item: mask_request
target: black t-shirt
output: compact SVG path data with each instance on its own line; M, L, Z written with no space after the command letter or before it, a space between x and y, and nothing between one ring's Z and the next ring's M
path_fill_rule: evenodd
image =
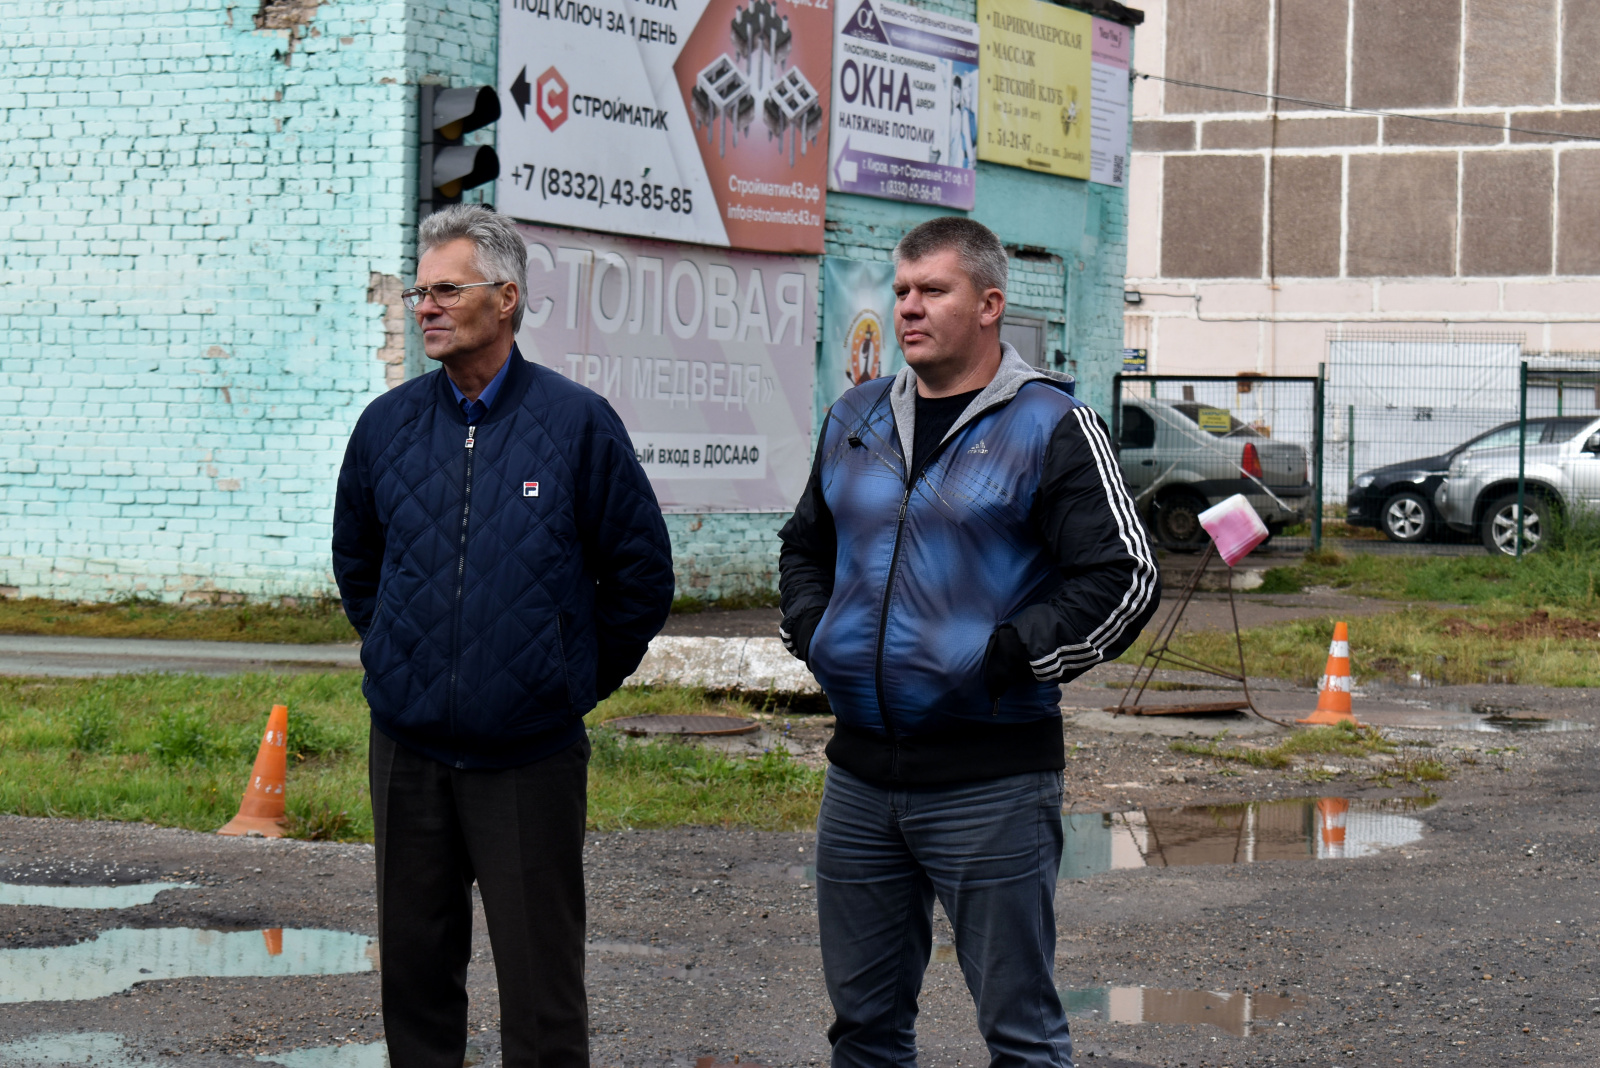
M982 389L942 398L925 398L918 393L915 398L913 454L911 467L913 480L920 474L923 466L956 421Z

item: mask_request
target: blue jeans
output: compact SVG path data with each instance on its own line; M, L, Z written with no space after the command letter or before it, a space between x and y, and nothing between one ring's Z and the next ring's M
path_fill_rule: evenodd
M976 1005L979 1026L990 1051L992 1068L1073 1068L1068 1024L1052 979L1055 945L1054 894L1063 845L1061 772L1038 772L945 786L894 788L876 786L835 766L829 769L818 822L817 885L823 972L837 1019L829 1031L833 1068L913 1068L916 1063L915 1026L918 996L931 953L933 904L936 893L954 927L957 958Z

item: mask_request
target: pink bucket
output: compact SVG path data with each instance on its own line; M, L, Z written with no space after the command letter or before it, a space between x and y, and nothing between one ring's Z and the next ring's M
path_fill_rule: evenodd
M1235 494L1201 513L1198 518L1201 525L1212 538L1220 555L1230 568L1268 538L1268 529L1243 494Z

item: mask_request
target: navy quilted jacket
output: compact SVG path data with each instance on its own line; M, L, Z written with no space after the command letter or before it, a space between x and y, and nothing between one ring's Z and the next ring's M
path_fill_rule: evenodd
M674 590L670 545L660 510L621 421L603 398L557 373L526 361L517 350L492 410L480 425L469 428L442 371L431 372L376 399L363 411L350 440L338 483L333 540L334 566L346 613L363 639L364 688L376 728L403 745L458 768L511 767L537 760L578 740L582 716L633 671L668 614Z

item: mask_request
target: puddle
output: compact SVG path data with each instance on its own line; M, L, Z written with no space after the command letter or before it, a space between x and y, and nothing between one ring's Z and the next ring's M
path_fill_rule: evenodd
M1553 720L1540 717L1506 716L1495 716L1491 715L1482 720L1476 730L1496 732L1570 732L1594 730L1593 725L1584 722L1565 720Z
M1357 713L1363 722L1382 727L1421 730L1451 730L1494 733L1587 731L1594 729L1593 725L1578 721L1554 719L1491 707L1446 704L1436 708L1384 709Z
M1425 831L1421 821L1409 815L1433 802L1416 799L1370 801L1324 798L1112 813L1066 813L1062 818L1066 839L1058 878L1076 878L1117 869L1246 863L1271 860L1323 860L1359 857L1419 840Z
M632 956L659 956L666 955L666 950L653 945L617 942L598 941L586 942L586 952L600 954L610 954Z
M120 1035L107 1032L79 1032L42 1034L0 1045L0 1064L18 1067L92 1064L98 1068L148 1068L147 1064L142 1066L127 1050Z
M124 929L106 931L94 939L67 946L0 950L0 1003L97 999L125 991L139 982L201 976L230 977L271 977L353 973L373 970L377 951L375 939L343 931L308 929L275 929L226 932L188 928Z
M1248 1037L1256 1024L1305 1005L1302 998L1242 992L1227 993L1197 990L1150 988L1132 985L1058 991L1069 1016L1126 1024L1155 1023L1215 1026L1234 1036Z
M386 1043L380 1042L361 1044L356 1043L306 1048L267 1055L256 1055L255 1060L262 1063L280 1065L284 1068L389 1068ZM473 1058L475 1047L469 1046L464 1065L474 1065L479 1062Z
M0 905L51 907L65 909L121 909L151 904L157 895L167 890L196 889L196 884L180 883L144 883L113 886L93 885L54 886L0 883Z

